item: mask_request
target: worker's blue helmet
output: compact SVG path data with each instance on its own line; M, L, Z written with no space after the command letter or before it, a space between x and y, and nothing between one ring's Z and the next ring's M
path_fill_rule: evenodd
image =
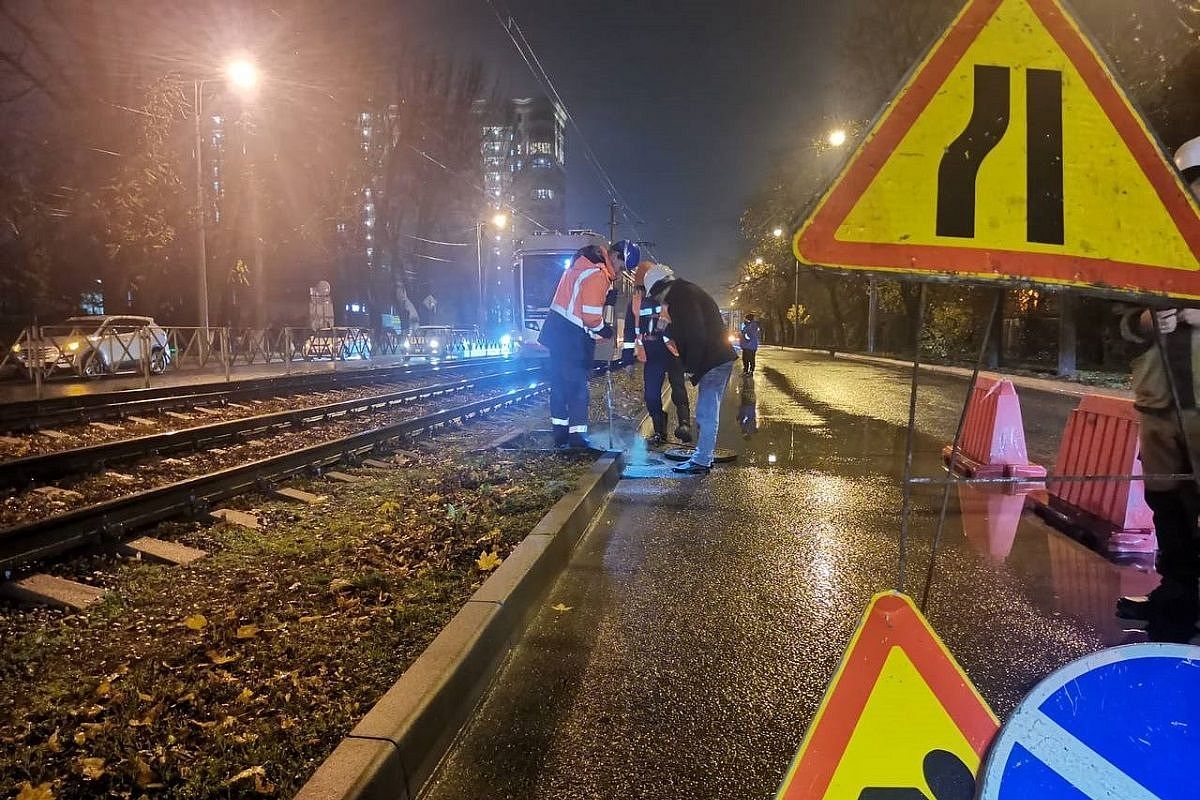
M621 240L611 246L611 250L614 255L620 257L623 261L627 270L632 271L638 266L641 260L640 248L634 242L627 240Z

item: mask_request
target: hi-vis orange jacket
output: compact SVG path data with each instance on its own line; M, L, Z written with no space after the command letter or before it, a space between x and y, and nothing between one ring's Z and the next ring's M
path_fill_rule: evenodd
M628 310L623 349L634 349L638 361L645 364L647 357L644 344L647 339L661 340L673 356L678 357L678 351L674 343L662 333L665 323L660 324L659 319L662 309L661 305L651 299L646 298L645 276L654 263L649 261L643 261L637 267L634 274L634 290Z
M604 326L603 309L605 300L615 276L607 250L605 250L605 261L597 265L581 255L565 272L560 279L550 309L585 331L594 339L600 339L599 332Z

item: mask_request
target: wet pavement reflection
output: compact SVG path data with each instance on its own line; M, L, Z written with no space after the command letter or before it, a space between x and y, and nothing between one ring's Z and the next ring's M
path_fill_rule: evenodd
M718 468L707 478L624 480L434 782L429 798L772 797L871 594L895 586L908 379L900 371L764 349L752 381L734 380L727 393L719 445L741 453L737 464ZM1110 613L1117 595L1149 591L1157 580L1145 563L1114 564L1025 512L1023 495L959 485L952 493L926 612L935 628L999 715L1004 716L1037 680L1078 655L1143 636L1126 630ZM941 475L940 450L953 433L966 382L934 377L923 382L914 464L917 475ZM921 597L943 489L925 485L915 491L905 589ZM1028 428L1036 432L1060 427L1076 398L1023 395ZM1029 449L1036 459L1058 446L1033 435ZM565 613L548 608L558 602L572 608Z

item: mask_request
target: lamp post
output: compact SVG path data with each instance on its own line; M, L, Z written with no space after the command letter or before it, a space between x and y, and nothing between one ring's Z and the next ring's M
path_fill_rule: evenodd
M486 318L485 288L483 273L482 249L483 229L487 223L481 221L476 224L478 291L478 313L477 317L480 327L480 334L482 334ZM491 218L490 223L497 231L506 229L509 221L508 215L501 211L497 211Z
M258 74L254 64L246 60L237 60L227 66L225 75L221 77L201 78L193 80L194 153L196 185L196 199L198 219L197 283L199 323L203 333L203 341L208 342L210 322L207 268L205 190L202 125L203 105L203 89L206 84L224 80L242 91L249 91L258 84Z

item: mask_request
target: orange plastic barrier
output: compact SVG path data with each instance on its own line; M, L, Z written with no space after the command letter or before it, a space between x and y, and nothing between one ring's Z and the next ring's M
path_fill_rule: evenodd
M1139 454L1140 420L1131 400L1088 394L1071 414L1066 427L1055 468L1055 474L1064 476L1143 475ZM1074 517L1071 521L1085 528L1097 529L1097 522L1111 527L1108 549L1120 552L1154 552L1157 546L1153 529L1152 513L1145 501L1143 481L1062 482L1050 481L1047 487L1052 508L1059 513Z
M1026 447L1020 403L1011 380L979 376L969 402L959 453L955 463L955 470L972 477L1027 477L1035 480L1046 476L1045 467L1029 463ZM948 465L952 455L953 445L947 445L943 451L943 459Z

